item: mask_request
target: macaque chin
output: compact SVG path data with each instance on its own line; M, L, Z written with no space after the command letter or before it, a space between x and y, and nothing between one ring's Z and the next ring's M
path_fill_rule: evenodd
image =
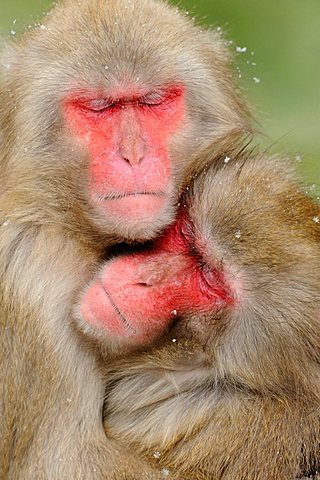
M171 478L189 480L211 479L218 480L292 480L319 470L320 402L320 247L319 206L300 189L287 165L278 158L273 159L242 154L225 165L211 168L197 178L185 199L177 220L153 245L144 251L117 257L106 263L100 274L84 294L81 305L82 317L92 335L127 338L140 347L144 345L145 353L133 355L106 368L108 382L105 421L106 435L130 447L152 464L168 470ZM147 347L150 341L154 342L153 348Z

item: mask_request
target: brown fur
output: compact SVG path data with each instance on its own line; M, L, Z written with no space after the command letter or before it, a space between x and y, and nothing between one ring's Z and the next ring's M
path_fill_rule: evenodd
M13 480L141 478L153 476L126 452L106 440L101 419L104 385L93 349L86 345L76 331L71 320L74 302L79 292L93 274L107 247L120 240L141 240L153 237L172 220L179 191L201 164L201 154L210 146L216 157L228 142L238 145L250 130L247 112L229 78L229 55L220 35L200 29L189 19L164 3L154 0L138 0L133 3L126 0L67 0L58 5L45 19L43 25L36 27L8 46L2 56L0 95L1 188L0 201L0 295L1 301L0 378L0 478ZM173 81L185 83L187 96L187 123L171 142L170 153L175 181L175 195L171 200L171 208L153 224L138 225L132 231L120 222L115 225L97 215L88 204L86 194L86 167L87 155L82 146L74 143L62 121L61 100L66 93L84 86L107 86L113 82L129 82L138 76L145 85L159 85Z
M171 472L169 478L188 480L289 480L320 471L320 208L298 185L285 162L278 158L241 156L218 168L213 167L197 178L186 200L197 238L206 248L206 255L210 264L220 266L236 298L236 303L217 313L196 313L179 318L172 331L153 351L130 358L115 365L113 376L108 372L109 385L106 408L106 433L129 446L152 463Z

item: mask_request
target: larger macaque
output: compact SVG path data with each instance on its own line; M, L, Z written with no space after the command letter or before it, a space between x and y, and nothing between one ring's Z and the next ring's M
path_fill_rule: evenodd
M101 331L108 335L121 330L120 335L143 335L155 325L167 326L167 333L152 350L123 360L107 370L109 382L105 423L107 434L126 445L175 479L192 480L294 480L320 471L320 207L299 188L287 167L278 159L239 156L220 169L213 167L196 179L173 226L147 250L110 260L83 296L81 312L92 332Z
M93 346L86 342L73 323L74 303L101 261L108 247L119 241L142 241L153 238L174 219L179 192L208 160L206 151L210 151L214 160L224 152L236 149L249 131L247 114L230 80L228 54L221 36L199 29L187 17L160 1L146 0L67 0L58 4L41 24L7 46L2 57L0 93L0 157L1 161L0 234L1 310L0 363L0 477L12 480L110 479L153 478L150 473L131 458L106 439L102 424L104 385ZM139 336L128 341L110 332L107 343L110 348L117 346L117 353L147 342Z

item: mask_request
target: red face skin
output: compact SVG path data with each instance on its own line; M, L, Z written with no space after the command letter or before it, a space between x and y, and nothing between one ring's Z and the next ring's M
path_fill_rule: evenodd
M112 94L85 92L75 98L67 98L64 103L64 111L67 123L76 137L85 140L90 154L89 173L89 193L90 201L103 216L134 220L153 220L166 203L172 191L172 171L168 153L168 143L171 137L183 123L185 115L184 98L184 89L179 86L168 86L161 90L143 92L133 88L114 92Z
M81 316L89 324L105 332L110 337L130 337L132 342L138 344L146 344L161 335L172 322L172 318L190 313L211 312L233 302L232 295L225 283L222 272L204 262L194 248L195 242L192 225L184 215L154 243L153 249L144 252L120 257L107 262L100 276L85 293L81 303Z

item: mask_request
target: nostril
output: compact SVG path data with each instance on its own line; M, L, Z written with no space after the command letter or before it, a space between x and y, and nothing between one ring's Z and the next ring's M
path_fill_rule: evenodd
M144 155L133 155L135 154L127 155L123 155L122 153L122 156L123 160L131 166L135 165L139 165L142 161L144 157Z
M136 274L132 279L132 283L137 286L144 287L154 287L158 286L163 283L163 270L159 271L155 265L152 263L148 265L141 266Z
M137 285L141 287L151 287L151 284L146 282L138 282Z

